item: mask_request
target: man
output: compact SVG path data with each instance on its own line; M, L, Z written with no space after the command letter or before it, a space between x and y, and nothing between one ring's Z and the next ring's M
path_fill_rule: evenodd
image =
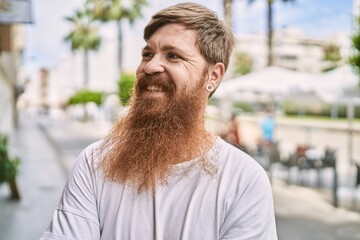
M260 124L262 135L263 144L267 147L271 146L273 143L274 139L273 139L275 127L275 121L273 116L270 110L266 110L266 114L264 118L262 119Z
M213 12L202 6L191 3L183 3L165 9L155 14L145 29L144 34L146 45L142 52L142 59L137 71L137 80L129 112L117 122L112 130L104 140L89 146L80 154L66 184L59 206L55 212L51 224L41 239L97 239L145 240L149 239L174 240L262 239L270 240L277 239L271 188L266 173L251 157L207 131L204 122L207 100L220 83L228 64L234 40L232 34L217 17Z

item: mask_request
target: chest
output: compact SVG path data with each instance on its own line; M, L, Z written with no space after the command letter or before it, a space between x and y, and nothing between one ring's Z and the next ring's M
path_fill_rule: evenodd
M172 179L167 185L159 186L155 193L149 192L137 194L136 190L130 187L126 187L116 184L105 184L99 193L98 200L98 206L99 218L102 235L102 239L153 239L162 240L170 239L174 240L199 239L219 239L220 226L224 220L226 213L226 202L225 198L221 193L221 189L219 181L214 177L197 176L190 178Z

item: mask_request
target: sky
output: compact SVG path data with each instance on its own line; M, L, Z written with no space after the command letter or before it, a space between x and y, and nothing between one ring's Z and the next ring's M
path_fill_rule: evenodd
M81 8L85 0L32 0L33 24L25 24L25 39L24 60L25 70L30 72L42 67L46 67L50 68L54 66L63 58L70 55L71 52L68 44L64 42L64 36L71 30L71 25L64 20L64 16L70 16L77 9ZM274 6L274 30L286 27L291 28L298 28L303 32L305 36L314 37L331 37L331 35L340 32L350 34L353 22L352 17L352 0L297 0L293 3L284 4L280 0L276 0ZM266 9L265 0L258 0L249 6L245 0L233 0L233 30L235 34L248 33L264 33L266 30ZM141 41L143 28L153 13L167 6L184 1L176 0L148 0L149 4L143 11L143 18L137 21L131 28L127 25L124 27ZM222 5L222 0L194 0L193 2L201 3L218 13L221 18L223 14Z

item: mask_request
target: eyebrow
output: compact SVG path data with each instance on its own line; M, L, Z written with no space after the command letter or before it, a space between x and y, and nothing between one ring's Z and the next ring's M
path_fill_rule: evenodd
M169 44L165 45L161 47L161 51L169 51L174 50L179 52L183 54L184 54L188 53L186 51ZM147 45L143 48L143 52L145 50L153 50L153 48L151 46Z

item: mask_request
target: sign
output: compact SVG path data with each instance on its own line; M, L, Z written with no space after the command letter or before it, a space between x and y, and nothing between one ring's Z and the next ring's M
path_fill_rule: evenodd
M4 24L23 23L32 23L31 9L31 5L30 0L0 0L0 24Z

